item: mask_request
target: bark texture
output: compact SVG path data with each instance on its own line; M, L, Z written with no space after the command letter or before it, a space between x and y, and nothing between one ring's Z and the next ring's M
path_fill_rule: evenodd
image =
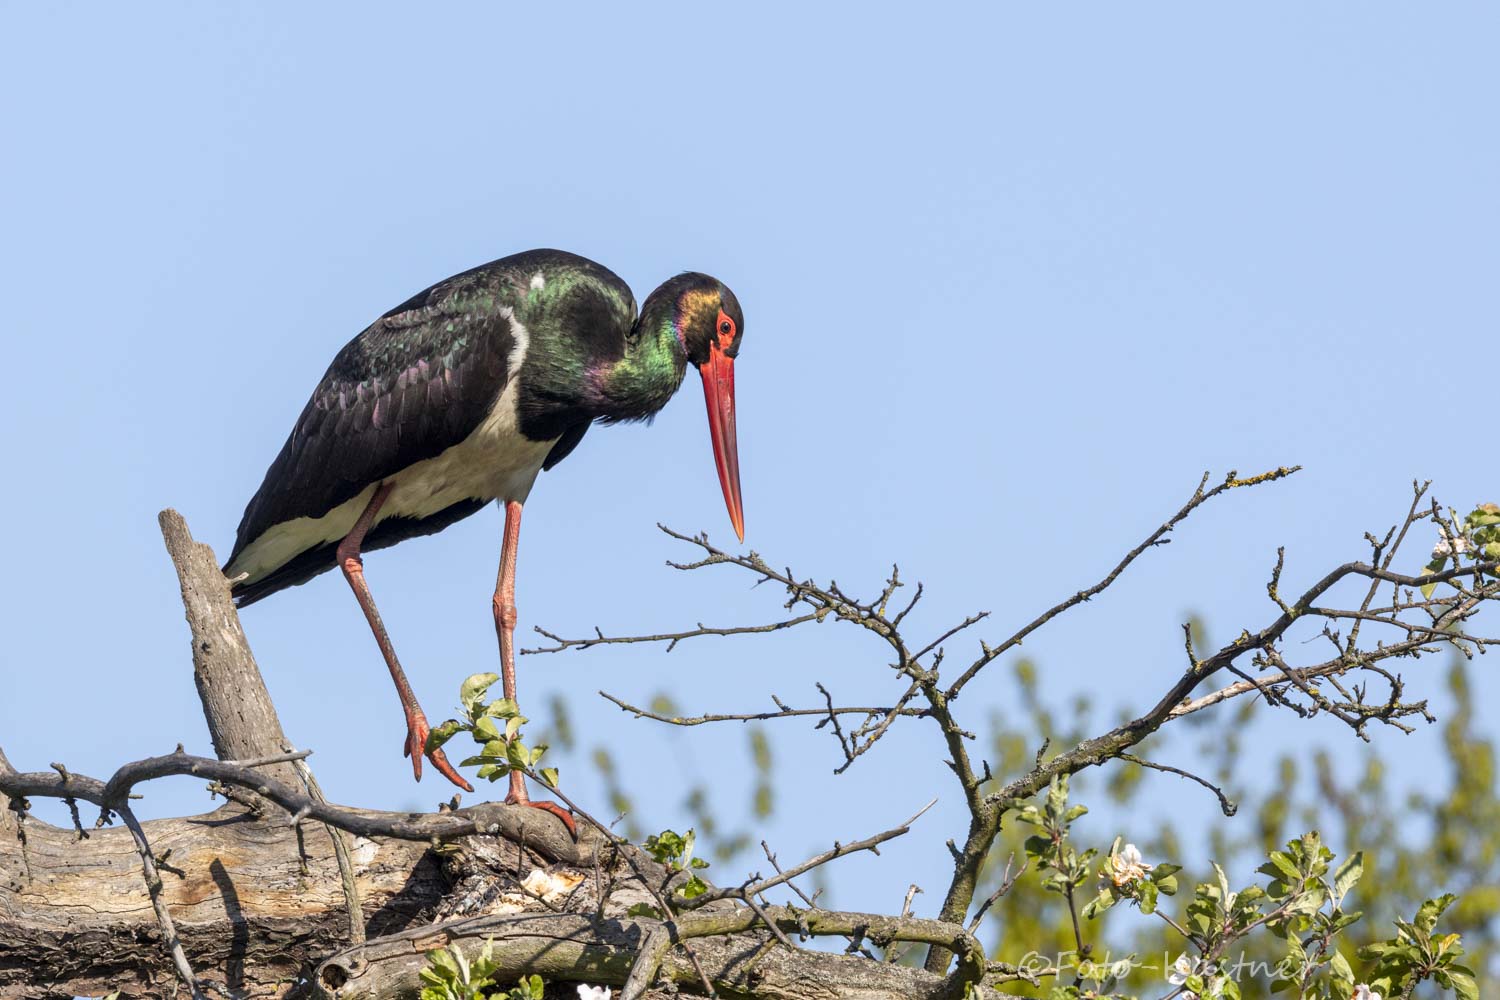
M244 995L278 995L315 959L350 944L346 906L330 833L321 823L291 828L284 817L255 819L243 807L232 805L208 815L144 823L158 862L165 896L184 946L199 975ZM177 987L142 876L141 860L127 831L118 826L95 830L84 840L76 832L26 818L19 840L13 815L0 843L0 995L11 997L98 995L119 989L130 995L171 995ZM450 886L438 862L421 843L353 838L352 856L367 930L373 936L400 930L437 905Z
M288 743L233 604L229 583L221 572L211 547L194 540L182 515L168 508L158 518L165 543L178 575L184 607L191 634L194 677L215 751L220 759L248 759L275 755ZM301 783L292 764L277 764L266 769L266 775L296 788Z
M410 1000L421 990L418 975L428 950L456 943L470 957L493 940L493 954L518 973L539 974L546 980L619 987L625 981L653 922L626 918L594 920L585 915L538 913L522 918L484 916L427 928L414 928L372 943L365 953L366 963L360 966L355 952L336 955L318 967L314 985L327 1000ZM721 996L762 998L766 1000L940 1000L951 995L944 978L915 969L820 951L790 951L763 932L699 938L691 942L695 956ZM662 994L678 990L698 994L703 990L696 971L682 950L674 950L663 962L660 979L669 984ZM559 996L576 995L570 987Z

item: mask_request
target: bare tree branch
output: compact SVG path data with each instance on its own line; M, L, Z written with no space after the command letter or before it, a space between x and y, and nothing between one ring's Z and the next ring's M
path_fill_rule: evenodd
M794 709L784 706L775 711L731 714L706 714L695 716L670 716L631 704L610 693L600 690L599 695L638 718L645 718L679 727L691 727L709 723L763 721L802 716L827 717L842 715L884 716L888 714L912 717L920 717L928 714L922 709L891 707L830 707L810 709Z
M816 868L842 857L863 851L879 854L878 845L908 833L913 823L938 802L935 797L901 825L866 838L845 844L835 841L832 848L790 869L778 872L777 876L736 888L726 888L708 892L677 904L678 910L693 910L723 899L747 899L798 877Z
M1197 783L1211 791L1217 796L1223 815L1230 818L1237 813L1237 805L1216 785L1197 775L1179 768L1150 761L1130 753L1121 753L1118 758L1142 767L1177 775Z
M1192 496L1176 513L1124 556L1108 574L1096 583L1051 607L996 646L986 646L981 654L949 688L948 695L952 699L989 663L999 656L1021 644L1026 638L1056 617L1079 604L1090 600L1109 587L1145 550L1171 542L1166 536L1179 524L1205 503L1232 489L1280 480L1300 471L1301 465L1280 468L1241 480L1236 471L1231 471L1220 484L1205 492L1210 473L1205 472Z
M162 883L151 846L144 831L128 805L119 802L114 808L131 834L142 862L145 880L155 915L163 936L163 942L171 956L177 975L194 1000L206 1000L199 987L197 977L185 954L169 910L162 898Z
M217 757L244 760L275 754L288 742L232 601L229 584L220 571L212 549L194 540L182 515L169 508L157 515L162 536L177 573L186 616L191 631L194 677ZM289 762L271 768L268 774L280 782L294 785L300 780Z

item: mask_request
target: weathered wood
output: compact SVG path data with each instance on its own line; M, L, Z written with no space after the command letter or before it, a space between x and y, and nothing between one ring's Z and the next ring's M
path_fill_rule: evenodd
M372 943L362 951L337 954L319 966L311 982L321 1000L411 1000L422 988L418 977L427 951L457 943L469 957L493 940L493 955L510 976L540 974L545 980L618 986L624 982L648 932L645 923L626 917L598 920L579 914L540 913L520 915L483 916L426 927L415 927ZM953 991L951 981L920 970L863 958L808 950L790 951L762 931L693 939L690 944L700 964L721 995L773 1000L947 1000ZM685 993L702 993L697 972L681 949L671 951L662 965L660 977Z
M304 823L299 831L287 826L285 815L256 820L233 804L211 814L143 823L159 862L165 897L184 945L200 976L239 991L281 994L305 967L349 943L348 919L331 837L322 824ZM91 831L88 837L29 818L24 821L24 850L13 832L0 841L0 997L98 994L121 988L126 995L170 995L177 987L142 876L141 860L127 831L117 826ZM449 883L424 843L354 838L352 858L369 934L380 935L402 928L441 901Z
M228 582L220 570L211 547L194 540L183 517L170 507L157 516L165 543L177 572L186 616L191 631L194 676L215 750L220 759L249 759L274 755L289 745L235 609ZM293 787L300 787L300 779L293 765L285 763L267 767L267 774Z

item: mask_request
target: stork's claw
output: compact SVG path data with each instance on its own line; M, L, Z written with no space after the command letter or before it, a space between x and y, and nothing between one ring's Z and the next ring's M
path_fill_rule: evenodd
M521 805L544 810L559 818L567 828L572 839L577 843L578 835L576 823L571 813L555 802L549 801L534 801L527 799L518 799L513 795L506 798L505 803L512 805Z
M403 753L412 760L415 780L420 781L422 776L422 761L430 728L424 715L420 713L408 717L408 734ZM450 764L442 748L436 748L430 754L426 754L438 771L452 783L467 792L473 792L473 787Z

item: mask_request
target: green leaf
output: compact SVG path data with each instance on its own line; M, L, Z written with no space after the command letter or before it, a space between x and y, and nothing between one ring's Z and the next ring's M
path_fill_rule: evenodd
M658 834L651 835L645 841L643 846L652 857L660 863L666 864L681 856L683 845L683 838L674 831L667 829Z
M627 911L627 915L633 917L645 917L655 919L661 919L661 914L659 910L649 904L643 903L638 903L631 906Z
M1109 889L1101 889L1097 895L1082 907L1082 914L1087 919L1095 919L1114 905L1118 897Z
M1336 898L1342 899L1359 881L1363 873L1363 852L1356 852L1343 863L1337 870L1335 877L1335 894Z
M1311 914L1319 910L1325 900L1325 895L1321 886L1315 885L1298 895L1298 896L1286 909L1286 913L1305 915Z
M478 703L489 687L499 679L499 675L494 673L479 673L470 676L463 681L460 690L460 701L464 708L472 715L476 710Z
M1216 874L1221 894L1220 899L1227 900L1231 892L1227 876L1220 865L1216 862L1210 862ZM1276 856L1273 852L1273 861Z
M1481 505L1467 515L1465 520L1469 527L1480 527L1495 524L1500 524L1500 505L1491 503Z
M1279 851L1272 851L1268 857L1284 883L1293 884L1301 880L1301 873L1297 865L1286 853ZM1226 885L1222 871L1216 868L1219 872L1221 885Z
M476 741L483 743L503 739L502 735L494 720L488 717L481 717L473 724L473 730Z
M542 768L538 774L543 783L549 787L555 789L558 787L558 770L555 768Z
M457 720L449 719L430 731L424 745L424 752L430 754L442 746L465 726Z
M1462 972L1458 972L1450 969L1447 973L1453 990L1461 1000L1479 1000L1479 993L1475 977Z
M1425 936L1430 935L1439 917L1457 898L1454 894L1448 893L1437 898L1428 900L1419 908L1414 924Z
M517 703L511 699L503 698L495 701L486 706L484 714L491 717L508 718L519 715L519 709Z
M1342 953L1335 951L1330 963L1330 968L1333 975L1341 984L1346 984L1345 991L1352 988L1354 984L1354 973L1349 963Z
M438 973L451 980L457 980L459 976L459 969L452 955L445 949L436 949L427 953L428 962Z
M1045 855L1053 846L1051 838L1043 835L1033 835L1024 841L1024 849L1030 857L1039 858Z
M504 732L505 739L509 741L515 738L522 724L526 720L522 717L518 715L513 715L506 720Z
M1149 915L1155 912L1158 895L1158 886L1152 882L1144 880L1138 885L1140 913Z
M1434 573L1443 570L1447 564L1447 557L1434 557L1424 568L1424 573ZM1425 584L1420 587L1424 600L1430 599L1438 584L1434 582Z
M513 768L522 769L529 767L529 759L527 748L518 740L509 742L506 746L506 759Z

